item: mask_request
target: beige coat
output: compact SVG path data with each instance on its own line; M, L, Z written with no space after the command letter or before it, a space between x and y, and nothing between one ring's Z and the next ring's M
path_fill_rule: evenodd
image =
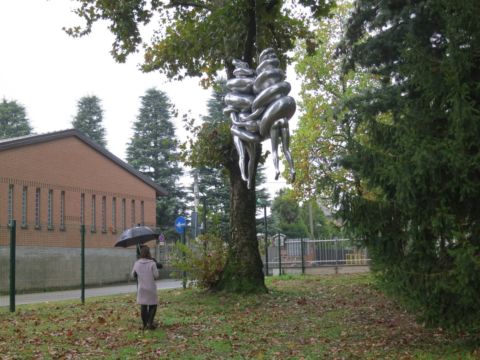
M135 262L132 271L132 278L136 272L138 281L137 298L137 303L143 305L158 305L158 298L156 285L155 280L159 275L156 264L153 260L149 259L141 258Z

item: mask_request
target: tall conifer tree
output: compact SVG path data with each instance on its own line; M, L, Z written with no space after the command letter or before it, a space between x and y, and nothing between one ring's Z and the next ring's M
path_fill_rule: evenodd
M80 99L77 104L77 113L72 122L73 127L81 131L91 139L101 146L106 147L106 131L103 125L103 110L101 106L101 100L95 94L90 96L85 96Z
M9 138L27 135L29 135L32 131L29 121L27 117L25 108L14 100L8 101L4 98L0 104L0 138Z
M179 164L178 143L172 119L176 112L173 106L165 93L156 89L152 88L146 91L145 95L141 97L141 104L138 116L133 126L133 135L127 147L127 161L134 167L160 185L168 192L167 196L159 198L157 202L157 223L164 232L172 235L175 219L185 209L184 198L185 194L179 182L182 171Z
M350 19L342 47L346 70L360 68L367 69L379 79L382 84L348 100L349 116L364 135L351 144L349 154L344 155L339 163L358 174L361 181L356 193L349 193L340 198L343 216L352 231L369 246L375 265L390 290L416 309L423 319L430 323L444 326L477 328L480 321L480 286L480 224L480 145L480 24L478 20L480 2L476 0L455 1L445 0L425 1L359 0Z
M215 230L210 226L210 230L214 230L226 240L229 229L230 199L230 190L228 184L228 178L225 169L201 165L194 170L197 174L199 190L202 197L200 200L201 206L201 210L198 221L201 223L203 219L203 211L207 211L208 216L216 225ZM227 92L225 79L220 79L213 85L211 96L207 102L207 115L202 117L204 126L214 127L221 123L225 123L225 118L223 114L224 103L223 99Z

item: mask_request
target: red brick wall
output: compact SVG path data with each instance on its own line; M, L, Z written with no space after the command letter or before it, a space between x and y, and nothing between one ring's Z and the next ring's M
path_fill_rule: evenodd
M126 228L141 222L141 202L144 202L144 221L146 225L154 226L156 222L156 191L144 182L74 136L67 138L0 151L0 226L5 226L8 221L8 199L9 183L14 185L14 217L17 221L17 242L26 244L42 242L46 245L72 247L78 247L78 242L80 219L80 204L81 194L85 194L85 221L87 236L87 247L110 247L122 230L122 199L126 199ZM27 217L28 229L21 229L22 211L22 194L24 185L28 187ZM36 188L41 190L40 213L41 229L35 229ZM53 189L53 229L48 230L48 191ZM65 231L61 231L60 224L61 192L65 191ZM96 231L91 233L92 217L92 195L96 196L96 209L95 213ZM106 196L106 232L102 232L102 199ZM116 197L116 233L112 233L112 200ZM132 200L135 200L135 221L132 223L131 214Z

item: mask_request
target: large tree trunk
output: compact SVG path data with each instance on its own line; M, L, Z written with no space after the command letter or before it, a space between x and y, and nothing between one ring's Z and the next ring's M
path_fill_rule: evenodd
M227 261L220 280L216 287L217 290L222 290L232 292L253 293L268 292L264 281L263 266L258 247L258 242L256 232L256 197L254 188L249 190L246 183L242 180L239 168L236 160L229 165L231 191L230 204L231 202L230 222L230 230L229 247Z
M231 189L230 202L230 230L229 245L227 261L216 289L233 292L250 293L268 292L264 281L263 266L259 251L256 230L256 201L255 186L251 189L247 189L247 183L242 180L238 160L238 154L234 149L231 153L229 161L225 164L229 173ZM246 38L243 58L252 68L254 53L254 44L256 36L256 1L249 0L249 20L247 26L248 33ZM234 67L231 61L225 61L226 65L227 78L230 79L234 77L233 73ZM262 146L258 143L255 162L255 173L262 151Z

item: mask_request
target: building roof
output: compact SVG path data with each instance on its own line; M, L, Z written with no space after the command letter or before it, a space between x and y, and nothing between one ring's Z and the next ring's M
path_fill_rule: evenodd
M64 130L42 134L37 134L18 137L5 139L0 139L0 151L15 148L47 142L70 137L75 137L89 146L93 149L133 175L151 187L154 188L158 196L163 196L167 195L167 191L148 177L143 174L101 146L96 143L79 130L75 129Z

